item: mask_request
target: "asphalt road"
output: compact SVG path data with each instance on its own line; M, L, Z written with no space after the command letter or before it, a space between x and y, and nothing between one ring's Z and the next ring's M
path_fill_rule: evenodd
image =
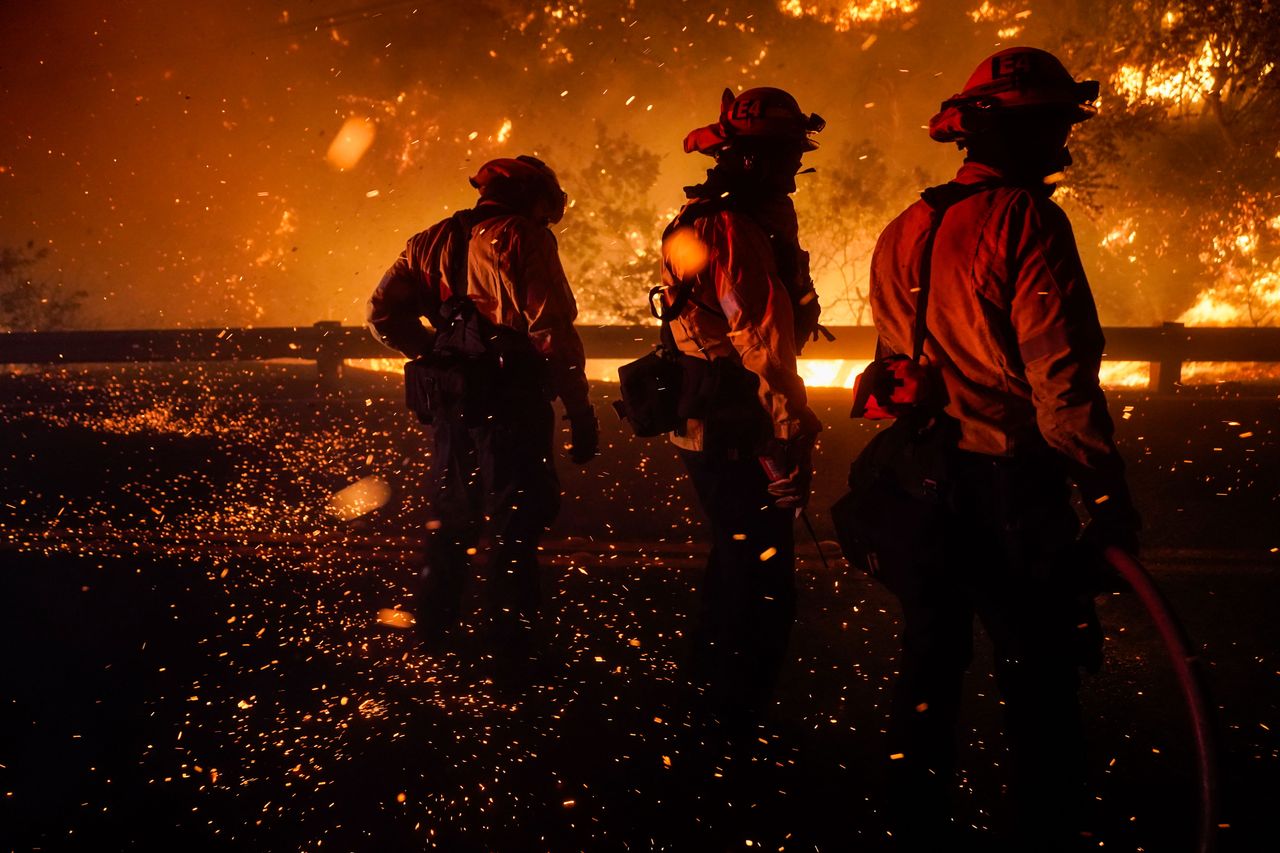
M480 635L445 655L424 656L391 608L409 609L419 482L428 459L423 434L399 411L394 377L353 377L339 399L315 398L300 367L89 369L0 378L0 634L5 738L0 739L0 841L5 849L70 849L819 850L885 850L882 731L894 664L898 614L891 596L841 562L825 570L812 554L802 561L800 619L774 717L752 748L728 756L706 745L689 722L690 695L677 670L694 600L701 528L670 448L629 438L606 416L606 455L585 470L562 469L567 503L546 551L541 665L523 686L491 658ZM1280 795L1280 630L1277 623L1277 402L1225 392L1178 401L1118 396L1119 433L1147 524L1148 561L1207 662L1223 746L1223 851L1273 850L1272 808ZM1150 623L1132 596L1110 596L1099 604L1108 636L1108 666L1085 682L1096 839L1106 851L1190 851L1196 805L1189 723ZM957 816L982 829L1002 826L1006 756L989 662L982 648L968 680ZM847 463L870 432L840 418L843 394L816 395L829 429L820 454L814 520L826 538L825 507L838 493ZM329 511L334 493L372 478L362 500L385 505L347 522Z

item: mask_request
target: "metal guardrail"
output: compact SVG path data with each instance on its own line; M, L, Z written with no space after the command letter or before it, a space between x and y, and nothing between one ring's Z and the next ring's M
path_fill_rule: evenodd
M24 332L0 333L0 363L81 363L215 361L296 358L316 361L321 385L331 387L340 380L344 360L389 357L396 355L372 339L366 328L324 321L308 327ZM1150 390L1173 394L1180 382L1185 362L1280 362L1280 328L1192 327L1168 323L1157 327L1107 327L1105 359L1151 363ZM656 326L579 326L586 351L593 358L634 358L642 354L658 340ZM820 340L806 346L806 359L870 359L873 353L877 334L870 326L831 327L835 342Z

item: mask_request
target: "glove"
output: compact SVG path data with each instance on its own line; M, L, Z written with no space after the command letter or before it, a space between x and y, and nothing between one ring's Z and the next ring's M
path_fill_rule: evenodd
M1092 508L1091 517L1085 532L1089 541L1100 551L1108 546L1115 546L1132 556L1138 556L1140 548L1138 534L1142 527L1141 517L1128 498L1127 490L1116 489L1120 494L1117 499L1110 500Z
M599 453L599 424L594 409L588 409L583 412L569 417L571 437L570 441L569 456L572 462L579 465L583 465L595 458Z
M1077 539L1062 550L1055 563L1052 578L1055 587L1063 594L1064 600L1078 600L1092 603L1095 597L1101 594L1131 592L1130 586L1102 554L1106 546L1120 543L1112 541L1103 541L1107 538L1093 521L1084 527Z
M788 441L775 439L770 442L760 460L769 479L768 490L778 508L793 509L798 514L803 510L809 500L813 473L812 464L812 452L816 435L802 435Z
M1094 505L1091 517L1073 543L1064 550L1058 563L1056 576L1070 594L1082 596L1091 602L1096 595L1132 591L1130 585L1103 556L1107 547L1114 546L1135 558L1139 551L1138 532L1141 528L1141 518L1129 500L1127 488L1121 482L1113 490L1119 498Z
M1142 527L1141 517L1134 506L1121 464L1116 461L1101 468L1087 469L1077 466L1070 473L1079 490L1090 520L1087 526L1088 541L1100 551L1107 546L1113 545L1135 557L1139 549L1138 534Z

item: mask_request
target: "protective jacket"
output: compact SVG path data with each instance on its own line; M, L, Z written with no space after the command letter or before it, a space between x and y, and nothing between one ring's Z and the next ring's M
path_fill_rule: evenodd
M945 387L946 411L960 423L960 449L1001 457L1014 457L1041 451L1046 443L1066 459L1071 473L1091 508L1114 498L1127 504L1122 463L1113 440L1114 427L1097 376L1105 342L1069 221L1045 189L1013 185L996 168L968 161L954 178L958 183L994 185L955 204L943 220L935 241L924 356L938 368ZM882 354L911 353L918 270L930 222L929 206L922 199L887 226L876 246L871 265L870 298Z
M684 310L670 324L675 343L683 354L707 360L723 358L737 359L759 379L758 398L773 426L774 437L784 440L818 432L819 424L807 405L806 387L797 372L797 347L793 306L785 275L807 275L807 256L798 248L795 210L787 195L776 198L722 206L693 220L692 239L668 239L663 246L664 301L670 305L680 285L691 286L690 298ZM703 450L703 422L690 419L683 434L672 434L673 443L687 450ZM775 250L778 245L794 247L788 259Z
M529 218L497 205L485 203L463 214L463 226L470 231L465 290L481 314L495 323L527 333L535 349L548 361L555 393L560 397L570 417L590 411L583 345L574 327L578 309L558 256L558 246L553 232ZM441 304L459 288L447 273L460 246L455 233L441 223L411 237L404 251L384 276L368 303L368 324L379 340L412 358L429 351L432 335L419 320L423 317L436 326Z

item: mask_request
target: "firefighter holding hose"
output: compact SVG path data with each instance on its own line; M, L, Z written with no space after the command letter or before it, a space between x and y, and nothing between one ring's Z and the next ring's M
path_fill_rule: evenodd
M974 616L981 620L993 646L1013 767L1011 794L1018 851L1082 850L1084 766L1077 668L1101 663L1101 642L1085 567L1071 560L1080 526L1069 496L1073 482L1091 516L1089 535L1095 542L1135 551L1139 520L1131 502L1099 375L1104 339L1069 221L1049 196L1071 160L1066 143L1073 126L1095 115L1098 83L1076 81L1053 54L1030 48L1010 48L985 59L928 125L933 140L958 144L966 159L952 183L928 191L884 230L872 258L870 296L881 356L914 359L936 382L939 419L955 425L947 498L911 557L873 567L903 605L902 652L892 703L888 748L895 834L907 850L963 849L948 814L956 761L956 727L962 679L971 657ZM916 308L926 306L919 326Z
M470 181L481 196L477 204L412 237L371 297L367 321L376 338L414 360L405 368L409 405L433 429L428 535L416 612L417 629L428 648L438 648L457 622L469 561L483 541L489 588L488 603L499 651L515 656L526 655L540 600L537 553L540 537L559 509L560 489L553 462L555 425L551 401L559 397L571 427L570 460L582 465L598 454L598 424L589 396L582 343L574 327L577 306L559 259L556 239L549 226L562 218L567 200L554 172L537 158L524 156L487 161Z

